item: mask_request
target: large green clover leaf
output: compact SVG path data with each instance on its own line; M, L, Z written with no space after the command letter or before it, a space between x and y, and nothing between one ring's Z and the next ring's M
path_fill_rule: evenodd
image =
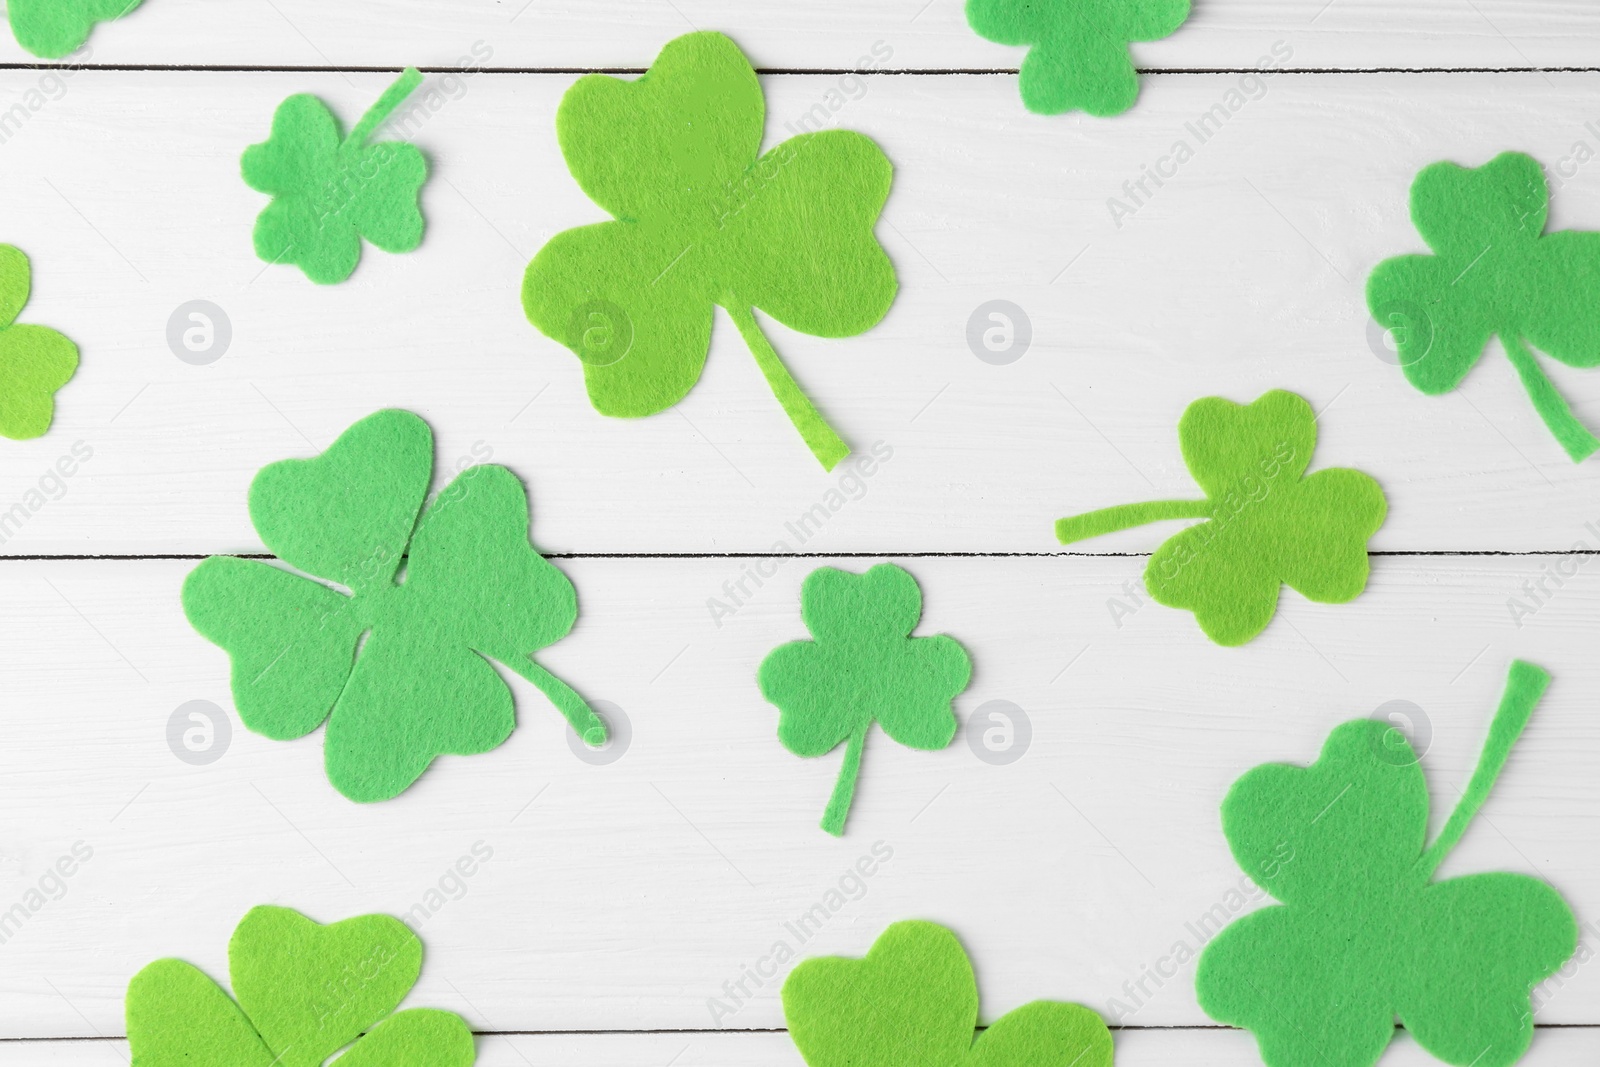
M1435 842L1426 846L1429 806L1427 785L1411 746L1386 723L1369 719L1345 723L1330 734L1317 761L1305 769L1276 763L1258 767L1237 780L1222 804L1223 831L1240 866L1282 904L1253 912L1223 929L1202 952L1195 980L1199 1003L1211 1018L1254 1031L1267 1067L1372 1067L1393 1037L1396 1016L1419 1044L1441 1060L1463 1067L1506 1067L1522 1056L1533 1036L1530 991L1562 965L1576 949L1577 927L1571 911L1556 891L1536 878L1512 873L1475 874L1434 882L1433 875L1477 813L1550 679L1543 669L1517 660L1473 777Z
M1175 32L1189 18L1190 0L966 0L966 16L976 34L1003 45L1031 46L1020 68L1020 90L1026 108L1038 114L1055 114L1081 109L1093 116L1114 116L1133 106L1139 91L1138 75L1129 53L1129 42L1159 40Z
M782 1000L790 1035L810 1067L1111 1067L1114 1045L1108 1028L1094 1011L1076 1004L1041 1000L1028 1003L1002 1016L977 1035L979 997L972 966L959 941L947 928L928 922L906 921L893 924L874 942L865 958L826 957L807 959L795 967L782 986Z
M228 947L233 998L196 967L176 959L158 960L131 979L126 999L126 1020L133 1067L319 1067L334 1053L349 1046L336 1062L345 1067L469 1067L476 1057L472 1034L462 1019L453 1013L430 1009L395 1010L419 978L422 944L402 922L387 915L362 916L323 926L286 907L262 906L252 909L236 928Z
M502 466L486 465L465 469L418 518L431 479L433 443L428 425L411 413L387 409L356 423L318 458L275 463L260 471L250 489L250 516L264 542L284 563L348 590L350 594L264 562L215 556L191 572L183 588L183 607L198 632L230 653L233 695L242 721L252 730L279 741L301 737L328 720L325 750L328 778L341 793L357 801L388 800L408 788L438 755L483 753L503 743L516 724L511 694L488 660L500 662L544 691L586 743L599 746L606 738L605 726L578 694L535 662L531 654L569 634L578 613L572 583L532 547L526 495L518 479Z
M800 134L759 155L765 118L763 95L752 67L733 42L718 33L693 33L668 43L647 74L632 82L594 73L578 80L561 100L556 127L563 155L580 187L616 220L567 230L548 242L527 268L522 294L526 316L540 331L571 349L583 363L586 386L593 406L605 416L640 417L662 412L680 401L698 381L708 352L714 304L728 311L785 411L823 467L831 469L850 451L807 398L766 338L753 313L757 307L791 329L823 337L853 337L880 322L897 292L894 270L872 231L892 183L892 168L879 147L864 135L838 130Z
M368 140L422 81L421 73L409 67L357 124L348 137L342 139L338 120L317 97L302 93L287 98L275 112L270 140L247 148L240 167L246 184L275 198L258 216L253 238L257 256L270 263L290 262L299 266L311 281L321 284L341 283L353 273L361 256L362 237L385 252L410 252L421 244L424 227L419 201L428 163L414 145L393 140L369 144Z
M1307 401L1294 394L1274 389L1246 406L1213 396L1191 403L1179 422L1179 438L1186 465L1208 499L1160 501L1114 507L1060 520L1055 530L1062 545L1142 524L1173 519L1205 519L1169 539L1153 554L1144 574L1147 588L1157 603L1193 611L1202 630L1216 643L1241 646L1262 632L1275 614L1281 585L1286 584L1313 601L1344 604L1363 592L1369 572L1367 542L1385 520L1386 500L1375 480L1358 471L1336 467L1305 476L1316 441L1316 417Z
M1545 234L1550 195L1540 164L1525 154L1507 151L1476 169L1440 161L1418 173L1410 192L1411 219L1434 254L1400 256L1382 261L1369 277L1365 296L1374 319L1394 337L1403 374L1422 393L1435 396L1455 389L1479 359L1490 339L1497 336L1543 421L1575 462L1600 449L1600 440L1578 421L1539 365L1533 348L1573 367L1600 366L1600 233L1567 230Z
M24 252L10 245L0 245L0 435L13 439L31 439L46 433L54 417L54 395L75 373L78 363L78 349L69 339L51 328L33 325L18 325L15 321L28 300L31 287L31 266Z
M913 576L895 565L879 564L860 576L825 566L808 575L802 586L802 620L815 639L796 641L775 648L760 665L758 680L763 696L780 709L778 736L785 748L802 757L819 757L848 741L845 759L821 824L830 834L841 835L850 808L867 733L875 720L896 743L923 750L942 750L953 738L958 727L951 704L971 678L971 661L962 646L949 636L909 637L922 615L922 594Z
M62 58L74 52L84 44L96 23L123 17L141 5L144 0L8 0L7 13L14 36L23 48L41 58Z

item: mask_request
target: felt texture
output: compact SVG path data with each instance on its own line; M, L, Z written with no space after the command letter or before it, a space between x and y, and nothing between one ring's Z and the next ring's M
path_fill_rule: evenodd
M1020 68L1020 89L1025 108L1038 114L1057 114L1077 110L1101 117L1119 115L1133 106L1139 93L1138 75L1128 49L1129 42L1157 40L1171 35L1189 18L1190 0L966 0L968 25L980 36L1000 44L1030 47Z
M428 173L426 159L414 145L397 141L368 142L377 129L422 82L422 74L409 67L345 137L334 114L317 97L303 93L289 97L276 109L269 141L250 146L242 156L241 173L247 185L274 198L258 217L252 238L258 256L269 263L295 263L314 283L331 284L347 280L359 262L363 237L381 250L394 253L410 252L421 245L424 227L419 195Z
M20 324L15 321L28 300L31 288L31 267L27 255L13 246L0 244L0 435L16 440L36 438L46 433L53 419L55 394L74 374L78 364L78 349L68 338L48 327Z
M814 639L791 642L774 649L759 666L758 681L764 697L780 709L778 737L787 750L802 757L822 756L844 742L848 745L842 768L820 826L832 835L842 835L852 800L867 734L875 720L894 741L915 749L938 750L948 746L958 728L951 701L968 686L972 664L964 648L949 636L909 637L922 615L922 594L913 576L897 566L882 563L859 575L828 567L813 571L802 584L802 620Z
M930 922L906 921L892 924L872 946L865 958L824 957L805 960L796 966L782 986L782 1000L790 1034L809 1067L1108 1067L1113 1063L1113 1041L1108 1029L1096 1012L1076 1004L1036 1000L1003 1015L975 1037L980 1002L973 969L960 943L948 929Z
M529 507L521 482L503 466L481 465L465 470L422 511L434 464L432 431L415 414L387 409L354 424L319 458L273 463L259 472L250 489L250 517L268 549L291 567L351 591L347 593L264 562L227 557L206 559L184 582L183 609L198 632L230 653L232 689L241 720L249 729L279 741L302 737L326 721L325 764L330 783L357 802L390 799L410 787L437 755L483 753L501 744L516 726L511 693L488 660L498 661L540 688L591 746L605 742L605 725L576 692L534 662L531 654L569 634L578 613L573 585L529 543Z
M756 307L790 329L822 337L852 337L877 324L887 312L898 288L893 267L872 232L890 189L893 168L877 145L864 135L838 129L798 135L759 155L765 120L764 97L751 65L733 42L718 33L694 33L669 42L646 74L631 82L596 73L580 78L564 96L557 113L557 134L565 160L582 190L616 220L563 231L543 247L526 270L522 295L526 316L541 332L571 349L581 360L591 403L607 416L643 417L667 410L684 397L700 377L708 350L715 304L726 308L787 415L820 463L830 471L849 451L782 363L753 314Z
M1147 523L1179 519L1205 519L1172 537L1153 554L1145 573L1146 588L1158 603L1192 611L1206 636L1225 647L1245 644L1264 630L1276 612L1280 588L1284 583L1313 601L1344 604L1363 592L1369 572L1367 544L1386 516L1386 498L1373 478L1354 470L1333 467L1304 477L1316 442L1316 416L1308 403L1296 394L1274 389L1246 406L1213 396L1193 402L1180 418L1179 439L1186 465L1208 499L1160 501L1114 507L1060 520L1055 530L1062 545Z
M1405 255L1382 261L1368 277L1366 293L1370 312L1395 338L1403 374L1421 392L1435 396L1455 389L1479 359L1490 339L1497 336L1541 418L1575 463L1600 448L1600 441L1577 419L1539 365L1534 349L1572 367L1592 368L1600 361L1600 233L1566 230L1545 234L1550 194L1540 163L1525 154L1507 151L1477 169L1440 161L1419 172L1410 190L1410 218L1434 255Z
M452 1013L428 1009L395 1010L419 978L422 944L405 924L387 915L362 916L323 926L288 908L261 906L251 910L236 929L227 949L234 999L197 968L174 958L150 963L131 980L124 1005L133 1067L320 1067L333 1053L350 1046L337 1062L352 1067L467 1067L475 1060L474 1038L463 1020Z
M8 17L15 38L24 49L41 58L62 58L74 52L84 44L96 23L122 17L141 5L144 0L7 0Z
M1514 873L1473 874L1434 882L1434 873L1480 808L1550 678L1543 669L1517 660L1470 784L1434 843L1426 845L1430 798L1423 773L1407 740L1385 722L1360 718L1331 732L1316 763L1304 768L1280 764L1259 766L1236 781L1222 805L1223 830L1239 866L1279 902L1229 924L1205 947L1197 967L1196 990L1200 1005L1214 1020L1254 1031L1267 1067L1371 1067L1393 1037L1396 1016L1421 1047L1449 1064L1504 1067L1518 1060L1533 1038L1530 990L1557 970L1577 948L1577 927L1572 912L1556 891L1536 878Z

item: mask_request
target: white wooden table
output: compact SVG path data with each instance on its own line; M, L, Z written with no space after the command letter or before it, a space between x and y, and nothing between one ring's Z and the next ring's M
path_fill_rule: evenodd
M1512 869L1547 877L1585 920L1600 918L1600 556L1518 626L1507 602L1581 540L1599 550L1600 464L1567 461L1496 351L1448 398L1421 397L1371 343L1361 286L1378 259L1422 247L1405 214L1410 177L1436 158L1474 164L1518 148L1555 167L1581 140L1600 150L1600 6L1575 0L1203 0L1177 36L1137 48L1144 95L1123 118L1036 117L1021 110L1014 72L1021 53L972 36L956 0L233 0L149 0L136 16L99 28L87 67L65 80L0 44L0 111L22 104L0 147L0 237L32 254L36 286L24 319L67 331L83 354L47 437L0 448L0 512L25 496L77 441L94 453L0 548L0 910L80 841L94 856L0 951L0 1061L25 1066L123 1063L122 991L141 965L174 954L223 977L228 933L250 905L277 901L324 919L410 910L478 843L494 855L421 928L427 964L409 1003L458 1010L480 1033L480 1063L632 1067L795 1067L773 979L729 1015L708 1007L876 842L893 855L800 951L860 955L888 922L922 916L958 930L977 964L986 1019L1036 997L1076 1000L1104 1011L1238 882L1216 812L1232 779L1260 761L1311 759L1332 726L1400 698L1421 708L1437 828L1466 781L1513 656L1545 664L1556 680L1483 813L1443 873ZM583 610L577 631L540 660L632 723L628 750L603 767L574 757L555 711L518 680L519 731L492 755L442 761L398 801L358 807L335 794L321 772L321 735L284 745L235 729L221 759L195 767L168 747L168 719L192 699L230 708L226 657L187 626L177 590L198 557L263 550L244 511L248 480L263 463L323 449L352 421L387 405L419 411L437 431L441 469L492 457L530 485L536 542L573 577ZM559 159L552 115L577 70L646 67L664 41L694 27L729 32L764 73L770 144L881 41L887 69L854 82L835 123L876 137L897 167L879 234L899 270L902 294L881 328L844 342L773 331L776 346L846 440L893 454L804 546L784 529L840 482L815 466L721 314L703 382L675 411L637 423L594 414L572 356L526 324L517 297L525 262L558 230L600 218ZM1354 465L1380 478L1391 500L1365 596L1343 608L1286 595L1272 628L1243 650L1211 646L1186 614L1130 600L1158 527L1057 551L1052 520L1100 505L1192 493L1174 438L1183 406L1203 394L1247 400L1274 386L1300 391L1324 414L1315 465ZM816 829L839 760L789 756L753 680L765 651L799 635L799 582L839 556L846 567L901 560L926 591L925 631L954 633L977 661L962 717L997 699L1025 709L1033 736L1022 759L990 765L961 738L937 755L871 742L846 838ZM351 282L327 289L254 258L249 231L264 199L238 179L238 158L290 92L315 91L350 123L406 63L424 67L446 102L414 138L432 160L426 244L412 256L368 252ZM1250 1035L1216 1028L1195 1004L1190 963L1121 1021L1119 1065L1255 1063ZM1292 58L1120 228L1105 203L1277 45ZM1530 1065L1593 1063L1600 1054L1600 972L1584 966L1542 1005ZM209 366L180 362L165 340L169 315L195 298L215 302L232 322L231 348ZM1034 341L1012 365L985 364L967 348L967 317L993 298L1025 308ZM719 626L706 604L781 538L801 553ZM1600 229L1600 164L1589 164L1555 191L1552 226ZM1600 373L1551 372L1581 418L1600 426ZM1385 1064L1433 1062L1402 1039ZM445 80L477 47L485 72Z

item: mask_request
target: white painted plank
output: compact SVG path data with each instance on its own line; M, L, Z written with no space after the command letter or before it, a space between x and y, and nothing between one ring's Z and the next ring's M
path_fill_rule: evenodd
M599 1067L664 1067L669 1063L690 1067L802 1067L804 1062L785 1034L758 1033L722 1034L485 1035L478 1038L477 1067L525 1067L529 1064L557 1063ZM1178 1031L1120 1031L1115 1036L1116 1067L1230 1067L1257 1062L1252 1039L1242 1032L1221 1030ZM128 1061L125 1041L108 1040L88 1042L23 1042L3 1047L9 1067L125 1067ZM1600 1048L1600 1033L1584 1029L1544 1029L1537 1033L1534 1043L1519 1067L1567 1067L1592 1063ZM1430 1067L1438 1063L1403 1035L1383 1056L1384 1067Z
M1112 503L1196 493L1178 457L1175 422L1188 401L1212 393L1247 401L1272 386L1298 390L1325 412L1315 464L1359 466L1384 482L1392 507L1378 550L1568 549L1579 537L1595 548L1600 463L1571 464L1539 421L1506 359L1491 351L1456 395L1424 398L1370 348L1363 279L1381 258L1422 248L1404 209L1413 173L1443 155L1475 164L1515 146L1556 164L1600 109L1600 74L1278 77L1119 230L1106 201L1240 80L1237 76L1175 78L1151 106L1118 125L1006 115L1007 78L878 78L837 120L877 137L899 167L880 235L899 268L903 291L885 324L856 340L824 341L772 327L777 346L849 441L894 452L802 546L823 551L1052 550L1055 517ZM349 119L381 91L386 75L82 72L7 144L0 193L14 207L0 236L34 252L37 286L24 319L66 329L83 347L82 370L61 394L58 424L44 439L4 445L0 514L27 497L74 442L86 442L95 456L3 546L6 553L259 551L243 506L250 476L266 462L323 448L348 424L384 405L417 409L435 425L448 467L489 456L531 484L539 543L560 552L762 551L802 545L787 527L841 485L808 455L725 318L701 384L677 409L647 420L606 420L588 407L576 359L527 325L517 298L525 262L554 232L602 217L571 180L553 142L552 115L569 76L482 76L417 132L437 171L425 194L430 236L415 255L369 253L352 281L329 289L252 256L249 229L264 200L237 178L239 150L264 135L274 105L295 89L321 92ZM965 340L970 312L995 297L1015 301L1032 317L1033 348L1009 367L980 362ZM233 347L209 367L181 363L165 342L169 315L196 297L220 303L232 320ZM822 97L835 78L766 77L774 133ZM1600 227L1600 185L1583 169L1556 194L1552 225ZM1600 428L1600 374L1552 370L1580 417ZM1164 533L1148 529L1084 545L1089 550L1150 550ZM9 70L0 84L13 92L45 75Z
M854 68L876 41L888 45L896 68L1016 68L1022 52L979 39L966 25L962 0L887 0L869 5L836 0L801 6L766 0L414 0L399 4L362 0L336 4L294 0L219 5L202 0L149 0L136 14L103 29L91 39L92 62L125 64L351 66L454 65L476 45L493 51L489 63L506 67L644 67L666 40L694 29L717 29L735 36L760 65L772 68ZM1225 4L1196 3L1189 23L1165 41L1138 45L1135 54L1141 66L1213 69L1252 66L1273 42L1282 40L1294 48L1297 65L1316 67L1463 67L1592 66L1600 32L1600 13L1582 0L1480 0L1469 5L1443 0L1240 0ZM0 61L32 60L5 34Z
M482 1030L767 1028L782 1025L774 980L737 1005L723 988L793 935L786 926L824 897L878 841L891 852L797 949L803 954L860 953L890 921L923 916L957 928L975 958L991 1015L1038 996L1079 1000L1106 1010L1239 882L1216 816L1229 783L1262 761L1309 762L1332 726L1402 698L1424 709L1435 832L1470 773L1513 656L1545 664L1557 677L1482 814L1442 873L1516 869L1550 879L1586 922L1600 911L1594 767L1600 755L1592 624L1600 599L1594 574L1580 574L1519 630L1506 618L1505 599L1540 568L1532 559L1379 559L1370 592L1343 609L1308 604L1290 593L1270 631L1242 650L1207 644L1186 614L1148 605L1114 626L1106 605L1139 571L1138 559L911 560L927 596L923 632L951 632L971 649L977 672L957 711L965 718L990 700L1013 700L1031 718L1031 747L1010 766L983 763L963 737L941 753L913 753L873 736L847 836L836 841L816 828L839 758L795 759L775 741L776 715L753 684L758 661L779 642L800 637L796 591L810 565L790 561L720 630L703 605L739 567L727 560L570 560L584 612L578 631L539 659L586 694L625 708L633 738L622 758L601 768L574 758L552 710L518 683L521 729L496 753L441 762L398 801L359 807L334 794L320 771L320 736L278 744L238 730L217 763L190 767L169 749L165 730L179 704L201 698L228 706L225 657L190 631L175 602L186 562L12 562L0 568L8 622L0 644L7 726L0 759L0 911L21 897L78 840L95 854L0 950L0 1037L118 1035L124 982L147 961L173 954L222 974L227 935L250 905L277 901L328 919L379 910L404 914L441 883L456 896L421 922L429 957L416 1002L460 1009ZM1122 1020L1134 1026L1206 1024L1193 1000L1191 963ZM1583 967L1542 1006L1541 1023L1600 1023L1600 980ZM494 855L458 886L446 876L480 840Z

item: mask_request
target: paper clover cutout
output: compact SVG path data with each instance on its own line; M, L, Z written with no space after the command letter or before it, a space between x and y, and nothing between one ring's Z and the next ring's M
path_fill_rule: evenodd
M74 52L84 44L96 23L122 17L141 5L144 0L7 0L8 17L15 38L24 49L41 58L62 58Z
M1158 40L1175 32L1189 18L1190 0L966 0L966 15L971 28L980 36L1003 45L1030 46L1020 70L1020 90L1026 109L1039 114L1057 114L1080 109L1094 116L1113 116L1129 110L1137 99L1140 81L1128 50L1129 42Z
M528 499L517 477L501 465L477 465L463 471L422 511L432 474L433 435L420 417L387 409L354 424L319 458L278 462L260 470L250 488L250 516L262 540L279 559L316 580L264 562L212 556L187 576L182 595L184 610L196 631L228 652L232 661L232 693L245 726L276 741L303 737L326 721L325 762L329 782L352 801L392 799L409 787L438 755L486 753L506 740L516 725L511 693L488 660L498 661L539 688L590 746L604 743L606 727L579 695L530 657L570 633L578 613L572 582L530 545Z
M1275 614L1281 585L1286 584L1311 600L1326 603L1347 603L1363 591L1369 572L1367 542L1385 520L1387 502L1377 483L1363 472L1342 468L1326 469L1305 477L1317 437L1316 417L1307 401L1292 393L1274 389L1246 406L1216 396L1194 401L1179 421L1180 444L1188 470L1208 496L1204 501L1160 501L1114 507L1060 520L1055 529L1062 545L1152 522L1177 519L1206 519L1170 538L1153 554L1144 575L1151 598L1164 605L1190 610L1207 636L1222 646L1242 645L1262 632Z
M758 678L763 697L780 708L779 739L788 750L801 757L821 756L848 741L846 757L820 826L830 834L841 835L852 801L867 733L875 720L894 741L912 748L934 751L948 746L958 728L951 702L969 683L972 662L960 644L948 636L910 637L922 614L922 596L914 577L896 565L881 564L860 575L826 567L814 570L802 585L802 620L815 639L791 642L774 649L761 664Z
M1440 161L1418 173L1410 192L1411 221L1435 254L1398 256L1381 262L1368 278L1366 296L1373 318L1395 338L1403 374L1419 391L1432 396L1455 390L1481 356L1491 337L1498 337L1541 418L1575 463L1600 448L1600 440L1578 421L1538 363L1534 348L1571 367L1593 368L1600 360L1600 233L1569 230L1545 233L1550 195L1540 163L1525 154L1507 151L1477 169Z
M874 943L865 958L826 957L807 959L795 967L782 986L782 1001L791 1038L810 1067L1112 1067L1114 1043L1107 1027L1096 1012L1076 1004L1037 1000L1008 1012L977 1034L979 995L972 967L958 939L946 928L929 922L907 921L893 924Z
M347 280L360 261L362 237L383 251L402 254L418 248L422 240L424 224L420 208L420 190L427 177L427 162L416 146L395 140L368 144L370 137L423 81L420 72L409 67L357 124L348 137L342 139L339 122L326 105L310 93L287 97L275 112L270 140L247 148L240 168L247 185L274 198L258 217L253 237L256 254L267 263L295 263L314 283L331 284Z
M69 339L51 328L15 323L30 295L31 269L27 255L11 245L0 245L0 435L17 440L40 437L47 431L54 417L54 394L73 376L78 364L78 349Z
M1426 846L1430 795L1416 756L1404 737L1384 722L1366 718L1343 724L1330 734L1317 761L1306 768L1277 764L1259 766L1236 781L1221 807L1224 832L1238 865L1282 904L1254 911L1226 927L1205 947L1197 967L1196 990L1200 1005L1213 1019L1254 1031L1267 1067L1327 1064L1331 1067L1372 1067L1392 1039L1396 1015L1420 1046L1449 1064L1506 1067L1522 1056L1534 1036L1529 992L1574 954L1578 930L1572 912L1553 888L1533 877L1511 873L1473 874L1434 882L1433 875L1482 805L1550 677L1540 668L1517 660L1469 786L1434 843Z
M698 382L708 353L715 304L726 308L780 403L818 460L830 471L849 451L781 362L753 315L756 307L791 329L822 337L852 337L877 324L887 312L897 288L894 269L872 232L891 186L892 168L877 144L861 134L840 130L801 134L762 154L764 97L752 67L734 43L718 33L694 33L668 43L647 74L630 83L600 74L585 75L564 96L557 115L557 133L567 165L586 194L616 219L564 231L546 244L527 268L522 296L526 316L541 332L571 349L582 362L590 402L604 416L643 417L667 410Z
M264 906L253 908L237 926L228 946L232 998L210 978L187 962L168 958L149 964L130 981L125 1004L128 1042L137 1067L319 1067L340 1048L350 1047L335 1061L343 1067L394 1067L400 1063L433 1067L469 1067L475 1060L474 1038L464 1021L452 1012L430 1009L395 1010L419 978L423 945L401 921L386 915L362 916L323 926L288 908Z

